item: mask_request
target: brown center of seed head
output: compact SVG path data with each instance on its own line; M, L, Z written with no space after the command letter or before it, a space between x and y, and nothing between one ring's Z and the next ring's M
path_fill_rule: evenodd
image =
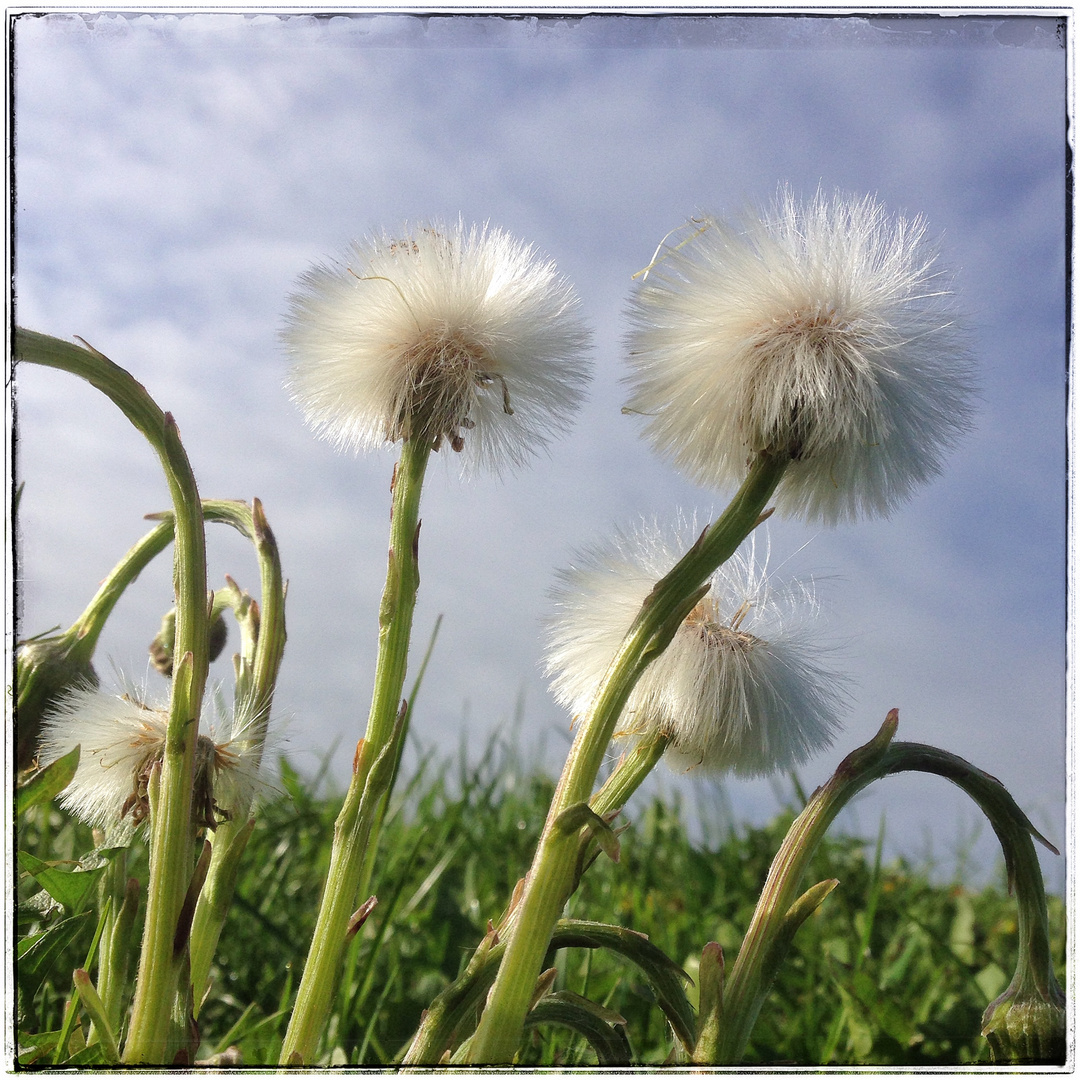
M504 378L490 370L492 364L485 349L458 330L430 329L423 332L403 356L405 377L395 412L396 418L388 433L389 440L407 439L417 435L430 439L437 451L444 436L458 453L464 446L464 433L476 426L470 416L478 388L485 388L496 382L501 384L504 411L510 415L509 393Z
M752 332L751 351L756 363L746 385L746 405L739 420L747 447L754 452L784 453L796 461L820 451L818 424L831 401L841 400L859 382L855 329L833 303L813 309L793 309L758 325Z
M697 604L687 617L684 624L691 631L697 633L708 648L720 651L747 653L763 642L753 634L741 631L739 627L751 605L750 601L744 602L728 623L722 623L715 603L706 598Z

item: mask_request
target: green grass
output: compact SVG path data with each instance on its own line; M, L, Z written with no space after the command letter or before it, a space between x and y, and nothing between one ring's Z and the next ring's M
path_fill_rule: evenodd
M952 1065L990 1061L979 1027L982 1010L1007 984L1016 961L1016 906L1001 887L940 886L902 860L882 866L875 845L837 835L822 844L807 882L835 877L842 883L801 930L753 1032L745 1064ZM483 762L471 767L429 759L398 789L382 835L372 883L380 902L352 942L322 1056L324 1063L377 1065L391 1062L414 1033L423 1009L460 971L528 865L554 787L550 778L524 773L514 755L490 749ZM319 784L302 780L285 764L280 795L262 806L212 973L213 985L199 1022L204 1057L236 1044L249 1065L275 1063L312 930L338 801L317 795ZM786 811L765 827L738 829L695 846L680 805L642 798L630 806L619 865L601 855L571 902L569 915L640 930L692 975L703 944L719 941L732 963L769 865L794 814ZM624 1016L635 1062L661 1064L672 1048L671 1032L639 970L601 950L567 949L550 960L558 970L556 989L573 990ZM41 971L20 965L20 1031L57 1030L74 968L83 964L94 926L92 917ZM93 845L86 830L52 810L38 809L25 822L19 846L43 858L77 859ZM555 1027L533 1030L519 1060L525 1065L591 1065L596 1059L581 1037ZM1049 898L1054 957L1062 974L1065 930L1064 904ZM21 908L20 933L41 928L44 916ZM145 881L145 854L137 847L128 870ZM22 881L20 900L33 893L32 881Z

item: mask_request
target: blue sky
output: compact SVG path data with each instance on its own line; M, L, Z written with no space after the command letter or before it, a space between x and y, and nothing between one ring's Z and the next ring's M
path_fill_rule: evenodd
M286 752L308 770L337 741L336 772L343 776L368 710L393 452L342 456L310 436L281 387L286 364L277 336L293 280L312 263L370 231L428 217L489 221L538 246L576 285L595 338L596 379L573 432L533 467L507 479L461 481L453 462L436 461L424 493L418 643L443 612L443 631L417 708L416 733L426 745L479 747L524 704L520 741L559 768L569 723L548 695L539 667L548 588L575 550L643 517L720 511L724 496L692 486L652 455L622 406L624 310L632 279L667 232L696 212L733 213L770 201L778 190L872 193L896 212L925 215L954 271L982 386L976 427L936 481L890 519L829 530L779 520L770 526L773 565L813 576L854 695L838 745L800 770L804 786L814 787L897 706L902 738L945 746L999 777L1059 847L1066 839L1065 55L1052 18L620 17L540 20L480 16L66 15L18 18L15 31L17 321L63 338L78 334L134 373L178 420L204 496L263 499L289 576L289 640L278 700ZM168 496L153 456L108 402L61 373L26 368L17 373L19 479L25 479L18 572L25 635L70 621ZM883 812L892 848L952 865L954 848L979 825L977 811L939 779L897 778L876 786L848 815L848 824L875 836ZM171 601L168 559L126 596L100 648L98 668L145 676L145 647ZM211 531L211 587L228 573L254 591L257 572L240 540ZM772 784L727 780L722 785L738 819L761 820L777 808ZM993 837L984 827L975 854L993 859ZM1064 882L1063 860L1047 859L1051 882ZM664 775L667 791L701 782Z

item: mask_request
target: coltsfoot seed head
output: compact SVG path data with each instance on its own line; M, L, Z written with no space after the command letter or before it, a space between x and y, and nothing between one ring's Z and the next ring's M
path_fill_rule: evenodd
M887 514L940 470L944 454L970 425L973 390L972 365L951 299L951 287L921 219L891 218L875 199L818 196L803 206L785 191L765 218L747 218L738 227L710 218L692 221L688 238L662 247L631 301L629 351L631 395L626 409L647 417L644 433L655 449L697 483L721 488L742 483L749 460L762 451L791 459L775 497L779 512L826 523Z
M671 766L763 775L801 763L830 744L846 697L846 680L826 669L827 650L817 642L815 623L818 608L812 588L798 581L777 589L755 559L753 539L714 574L710 590L682 624L664 653L646 668L624 708L617 733L645 736L661 732L671 737L666 756ZM693 523L685 523L672 535L654 525L617 535L610 544L584 554L577 566L564 572L555 594L558 611L551 624L547 666L556 698L576 714L586 712L617 650L653 585L671 569L697 535Z
M315 432L341 448L366 449L418 436L462 453L464 462L498 470L519 465L568 427L591 373L585 354L590 336L577 314L578 297L552 264L498 228L467 228L460 220L455 226L433 224L352 244L341 261L317 265L301 277L282 337L293 362L287 386Z

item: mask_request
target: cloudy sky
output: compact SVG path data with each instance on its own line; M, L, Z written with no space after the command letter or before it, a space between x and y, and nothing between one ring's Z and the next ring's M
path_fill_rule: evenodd
M888 520L829 529L771 522L772 566L813 577L854 693L838 744L799 772L809 790L898 707L902 738L942 745L997 775L1058 846L1066 841L1065 55L1054 18L640 17L514 18L476 16L62 15L19 17L15 29L17 322L66 339L77 334L133 372L178 420L204 496L263 500L289 576L289 640L278 699L287 753L309 771L335 743L334 772L342 777L366 718L383 575L392 451L349 457L312 438L281 387L286 364L278 338L287 295L305 268L372 230L430 218L489 221L538 246L576 285L595 337L595 381L572 435L518 476L462 482L453 461L436 460L425 490L416 640L421 648L438 614L446 615L414 723L422 744L477 751L521 709L520 744L557 770L568 742L568 719L551 700L539 667L549 587L576 550L644 517L719 511L724 496L692 486L652 455L621 407L626 296L663 235L697 212L727 214L770 202L778 190L873 193L894 211L926 216L954 270L982 381L977 426L936 481ZM21 502L18 580L24 636L72 621L109 568L147 528L141 516L169 505L155 458L110 404L68 375L27 367L16 374ZM846 820L873 837L884 813L891 850L936 858L947 873L980 826L976 809L939 779L895 778L875 786ZM145 649L171 599L168 559L161 559L124 598L100 647L99 664L147 679ZM242 541L220 528L210 534L211 586L228 573L254 591L258 574ZM722 781L723 795L739 820L762 820L776 811L777 794L770 782ZM715 790L665 771L663 787L717 806ZM993 837L982 827L975 859L993 860ZM1046 859L1051 883L1064 882L1063 860Z

